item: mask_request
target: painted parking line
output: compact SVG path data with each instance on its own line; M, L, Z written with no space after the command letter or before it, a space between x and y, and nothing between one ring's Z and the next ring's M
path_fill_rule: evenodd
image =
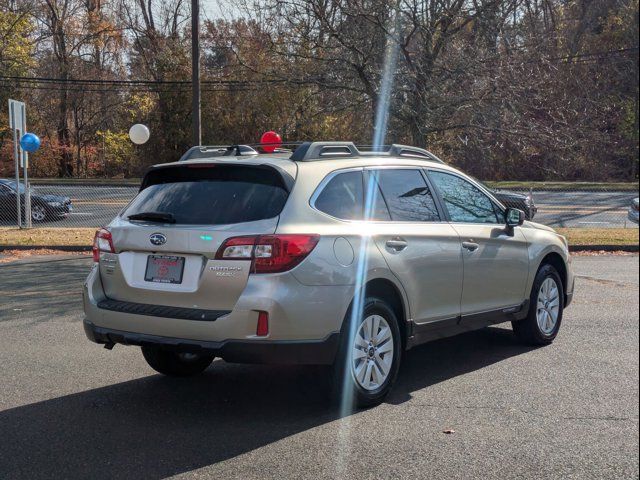
M123 201L90 201L76 200L72 200L72 204L75 205L79 204L86 205L95 205L106 206L104 205L113 206L126 206L129 202L129 200Z
M606 208L595 210L591 208L576 208L538 207L538 212L563 213L583 213L587 214L598 213L605 213L609 215L626 215L628 211L624 210L610 210Z
M579 221L578 224L595 224L608 225L613 223L611 222L593 221Z
M544 209L564 211L569 210L595 210L618 211L625 211L626 208L622 206L604 206L600 207L594 206L573 206L569 205L565 206L559 205L537 205L539 209Z

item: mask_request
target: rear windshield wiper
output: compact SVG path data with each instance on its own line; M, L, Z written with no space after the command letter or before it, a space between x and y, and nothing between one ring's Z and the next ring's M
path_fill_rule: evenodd
M176 220L172 213L158 212L143 212L134 214L127 216L128 220L136 220L156 222L167 223L176 223Z

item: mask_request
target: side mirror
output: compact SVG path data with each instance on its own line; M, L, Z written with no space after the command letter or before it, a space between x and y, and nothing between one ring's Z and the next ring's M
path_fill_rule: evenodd
M525 213L521 210L513 208L507 208L505 215L505 221L508 229L511 230L515 227L520 226L524 223L525 219Z

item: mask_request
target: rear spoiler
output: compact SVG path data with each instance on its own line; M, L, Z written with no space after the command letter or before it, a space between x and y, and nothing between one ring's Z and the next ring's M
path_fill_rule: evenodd
M206 172L212 169L247 169L247 179L250 178L258 183L269 183L269 176L264 172L275 173L280 181L280 186L290 193L296 180L290 174L283 169L275 165L267 163L262 164L250 163L244 163L235 161L232 163L223 161L219 162L212 161L206 162L175 164L163 164L150 167L145 173L141 183L139 192L151 185L179 180L187 180L191 179L195 180L208 178Z

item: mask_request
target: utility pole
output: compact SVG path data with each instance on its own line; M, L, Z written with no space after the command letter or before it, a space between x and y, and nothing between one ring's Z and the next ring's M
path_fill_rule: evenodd
M199 0L191 0L192 41L192 130L193 128L192 136L193 146L201 145L201 108L200 85L200 57L199 34L200 30L199 25Z

